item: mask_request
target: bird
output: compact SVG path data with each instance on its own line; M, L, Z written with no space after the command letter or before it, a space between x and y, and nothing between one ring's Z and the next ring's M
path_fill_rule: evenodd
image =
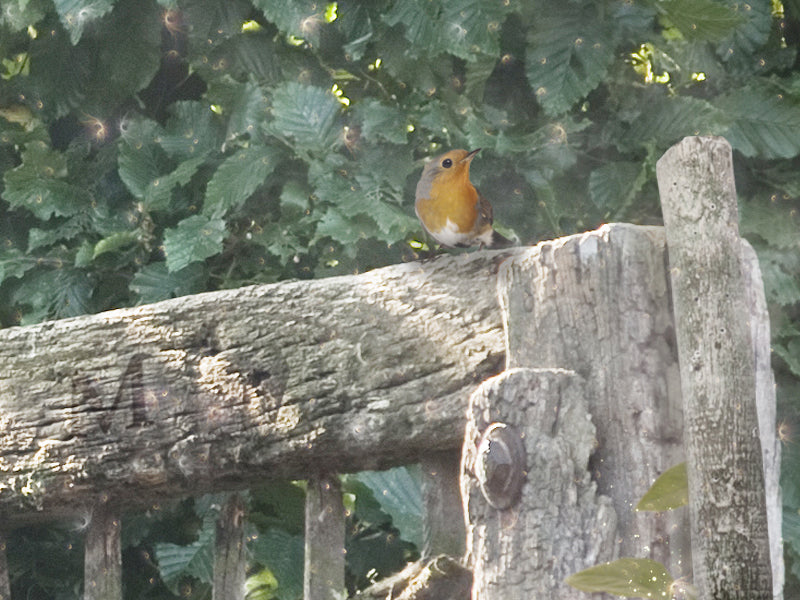
M493 212L490 202L470 183L469 174L470 163L481 148L470 151L459 149L451 150L433 159L425 166L416 188L415 201L415 211L423 227L439 244L449 247L458 247L501 248L512 246L513 242L493 229Z

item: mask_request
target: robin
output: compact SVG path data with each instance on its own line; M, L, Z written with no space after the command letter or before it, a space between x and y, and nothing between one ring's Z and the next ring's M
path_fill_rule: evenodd
M513 242L495 231L492 226L493 220L492 208L490 204L471 183L469 177L469 166L480 148L469 152L459 149L450 151L430 161L425 167L416 188L415 211L426 231L440 244L450 247L465 247L477 245L481 247L496 248L511 246Z

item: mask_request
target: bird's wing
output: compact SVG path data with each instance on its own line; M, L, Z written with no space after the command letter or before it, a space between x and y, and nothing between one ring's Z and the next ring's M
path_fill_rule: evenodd
M479 224L487 224L491 225L493 222L493 211L490 203L478 190L478 204L477 202L478 218Z

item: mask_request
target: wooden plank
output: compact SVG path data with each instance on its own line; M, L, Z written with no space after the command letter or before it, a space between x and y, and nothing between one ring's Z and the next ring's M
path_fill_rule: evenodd
M764 476L756 403L755 361L749 316L749 304L738 224L738 210L730 145L723 138L690 137L670 148L658 162L657 172L668 245L685 419L685 442L687 450L694 574L700 597L756 600L773 598Z
M636 512L632 509L661 472L685 460L682 439L682 403L666 259L666 246L663 228L610 223L593 232L545 242L534 248L530 254L507 261L500 269L500 295L508 337L508 367L561 368L578 372L584 379L587 404L596 430L596 450L590 466L601 493L612 498L618 521L615 556L647 557L664 563L675 577L691 577L691 554L686 510L659 514Z
M782 443L777 434L777 417L776 386L771 364L772 356L771 331L764 286L757 256L750 244L742 240L742 256L748 305L749 324L753 343L756 373L756 408L758 413L759 433L763 460L773 586L773 598L778 599L782 597L785 583L785 572L783 544L783 507L780 487Z
M308 480L307 487L305 518L304 591L304 600L339 600L345 596L345 515L341 487L338 477L334 474L320 474Z
M269 478L301 478L312 469L355 471L415 462L427 451L460 448L466 401L475 384L501 370L505 350L496 294L496 269L503 260L525 248L449 256L375 270L361 275L266 285L191 296L146 306L0 331L0 516L46 519L79 514L89 497L105 492L121 503L248 487Z
M122 600L122 583L121 534L121 523L117 513L109 506L106 498L101 498L94 506L85 542L84 581L84 600Z
M468 519L467 550L474 577L471 599L476 600L547 598L583 600L587 595L567 585L564 580L568 575L613 558L615 553L616 517L611 499L597 494L597 484L591 479L588 462L595 446L595 429L589 417L584 382L576 373L560 369L537 369L515 368L488 380L477 389L471 399L465 439L461 483ZM487 429L498 423L506 429L487 437Z
M240 494L234 493L226 501L217 520L214 563L214 576L212 596L212 600L245 600L245 585L247 561L246 556L245 529L244 525L246 508L244 501Z
M4 532L0 531L0 600L11 600L10 581L7 557L7 549L6 538Z
M460 452L431 452L420 460L422 475L422 492L424 505L423 524L423 539L422 558L428 558L443 554L458 558L464 554L466 534L462 502L459 484L460 466Z

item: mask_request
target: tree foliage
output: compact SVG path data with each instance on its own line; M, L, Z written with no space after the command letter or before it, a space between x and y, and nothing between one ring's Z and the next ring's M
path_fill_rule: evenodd
M609 220L660 223L654 166L665 149L685 135L711 134L727 136L735 151L742 229L758 251L771 308L776 368L786 437L797 420L800 393L800 223L800 79L797 75L800 9L798 0L573 0L559 3L540 0L354 0L346 2L252 0L6 0L0 18L0 325L25 324L220 288L357 271L414 258L429 251L413 212L413 193L423 158L452 147L483 148L473 167L473 179L494 204L497 227L525 243L591 228ZM788 515L800 509L800 455L792 443L786 447L784 494ZM800 536L787 520L787 547L795 575L800 575Z

